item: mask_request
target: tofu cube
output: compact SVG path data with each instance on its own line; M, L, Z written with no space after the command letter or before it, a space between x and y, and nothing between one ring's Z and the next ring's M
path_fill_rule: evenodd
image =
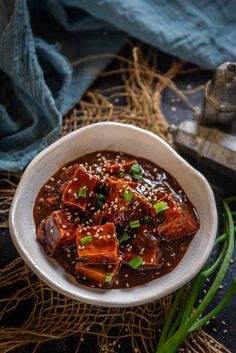
M76 240L77 244L77 249L78 259L80 263L87 264L114 264L118 263L119 252L117 236L115 227L113 223L108 223L103 225L83 227L84 228L78 228L76 232L77 236Z
M118 264L112 265L82 265L79 263L76 264L75 269L78 274L85 280L87 280L97 285L102 288L110 287L114 285L117 277L118 271L120 266L120 262L116 263Z
M50 216L43 220L41 222L37 229L37 238L43 247L46 253L50 256L54 255L64 247L68 246L75 242L76 236L76 227L68 218L67 214L63 209L58 211L54 211Z
M69 181L70 180L72 179L78 167L78 164L74 164L66 168L61 174L59 180L58 187L59 185L59 190L63 193Z
M158 234L156 229L150 226L146 225L141 225L137 230L136 234L135 234L133 239L130 243L126 245L124 252L124 262L128 265L131 260L138 256L142 258L143 262L139 268L156 267L160 266L159 260L161 256L161 252L159 238Z
M85 211L89 203L95 203L95 192L100 183L100 179L91 175L82 167L78 167L73 175L73 179L69 181L62 195L62 202L67 205L73 206Z
M169 209L165 210L156 216L161 216L161 223L158 224L158 231L161 236L164 240L170 241L175 239L179 239L192 234L196 232L199 226L195 215L191 212L186 204L180 203L171 195L167 195L158 201L165 201L168 205Z
M106 220L114 223L121 226L127 225L130 221L139 219L142 217L149 217L152 209L152 205L143 197L138 194L129 184L124 181L116 180L118 179L109 178L108 181L109 189L109 193L107 201L103 208L102 217Z

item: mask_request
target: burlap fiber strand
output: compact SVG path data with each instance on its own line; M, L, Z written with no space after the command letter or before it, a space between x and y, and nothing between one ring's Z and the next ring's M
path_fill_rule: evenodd
M42 351L43 343L68 337L73 337L75 344L73 353L84 351L84 347L88 347L88 342L95 342L93 352L121 352L150 353L155 352L161 328L173 298L173 294L149 304L125 309L115 308L104 308L82 303L66 297L53 290L38 279L21 258L17 258L0 271L0 287L4 293L0 301L0 319L2 323L0 330L0 352L26 352L27 346L30 352ZM81 100L71 113L64 117L62 136L82 126L101 121L116 121L129 123L153 131L171 144L171 137L168 132L168 124L163 116L160 108L162 92L168 86L191 110L195 109L186 96L204 88L202 85L188 92L180 91L173 81L177 74L187 74L193 71L201 70L199 68L185 69L185 63L181 61L173 61L167 72L160 74L157 69L158 52L152 48L147 58L142 57L137 47L131 45L130 58L109 55L86 58L82 60L100 60L105 56L109 56L117 62L117 68L103 72L100 76L107 76L118 75L123 84L101 90L89 89ZM8 219L9 208L21 175L16 173L1 173L0 178L2 187L0 191L0 227L5 229L8 225ZM212 353L231 352L202 330L190 334L180 350L182 352L208 352ZM25 317L20 319L16 314L26 306ZM73 64L79 65L81 60ZM126 102L119 105L120 101Z

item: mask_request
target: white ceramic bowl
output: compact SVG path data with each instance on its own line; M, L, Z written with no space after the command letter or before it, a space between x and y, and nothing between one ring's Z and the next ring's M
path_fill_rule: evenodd
M149 302L162 297L182 286L193 278L200 270L208 258L212 250L217 230L217 212L213 193L206 179L177 154L169 145L152 133L130 125L115 123L98 123L77 130L60 139L38 154L29 165L25 171L18 187L11 207L10 218L10 232L14 243L19 253L32 270L46 283L51 287L65 295L87 303L104 306L119 307L132 306ZM62 268L53 260L46 256L41 246L36 240L33 216L33 207L38 191L43 185L62 165L83 155L98 150L105 150L122 151L138 157L142 157L150 160L163 168L176 178L198 211L200 219L200 228L194 237L187 251L179 265L170 273L160 278L135 288L102 290L93 289L76 283L73 277L66 274Z

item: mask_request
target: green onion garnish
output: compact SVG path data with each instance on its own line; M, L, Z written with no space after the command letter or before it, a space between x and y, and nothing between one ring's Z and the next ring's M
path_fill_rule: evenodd
M125 173L123 172L121 172L117 175L121 178L125 177Z
M124 243L122 242L126 241L130 239L130 237L127 232L124 232L119 238L119 244Z
M99 199L96 203L96 205L98 209L102 209L104 205Z
M143 179L141 175L139 174L133 173L132 177L137 180L142 180Z
M80 239L80 243L83 245L85 245L91 242L93 238L92 235L87 235L89 236L86 236Z
M143 259L139 256L137 256L134 258L128 263L131 268L136 269L142 265L143 261Z
M106 200L106 197L102 194L97 194L96 197L96 201L97 199L96 204L97 208L102 209L104 204Z
M102 202L103 204L106 200L106 197L102 194L97 194L96 197L97 200Z
M105 283L108 283L112 281L112 274L111 273L107 273L105 276Z
M134 197L134 193L133 192L129 192L125 191L123 195L124 200L127 201L132 201L132 200Z
M135 164L134 163L130 169L130 173L131 173L133 178L137 180L141 180L142 178L142 174L141 176L142 170L142 169L140 165L136 163Z
M82 187L78 190L77 195L80 197L86 197L87 195L87 189Z
M140 227L140 221L138 220L133 220L135 221L130 221L129 224L131 228L136 228Z
M135 165L134 163L130 169L131 172L135 174L140 174L142 171L142 169L140 165L135 163Z
M169 209L169 207L167 203L168 202L163 201L159 201L161 202L158 202L153 206L157 214L158 213L164 211L168 209Z

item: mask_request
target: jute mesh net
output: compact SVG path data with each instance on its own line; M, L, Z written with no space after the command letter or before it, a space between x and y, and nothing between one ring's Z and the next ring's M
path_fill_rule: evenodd
M64 296L53 290L38 279L21 258L17 258L0 271L0 287L4 293L0 301L0 319L4 324L0 328L0 352L19 352L21 348L29 346L31 352L37 352L44 343L53 340L58 340L68 337L76 337L76 346L74 352L84 351L84 345L87 341L95 338L96 344L92 352L125 352L150 353L155 352L161 328L172 301L174 294L165 297L149 304L123 309L117 308L104 308L82 303ZM89 57L74 63L74 66L79 65L85 60L102 60L105 56L117 61L117 68L103 72L100 76L108 76L119 75L122 84L104 89L89 89L81 100L71 113L64 117L62 136L82 126L101 121L118 121L132 124L153 131L171 144L171 137L168 131L168 125L161 111L161 99L163 90L167 87L173 91L191 111L195 109L188 99L188 95L205 88L201 85L193 90L181 91L172 80L179 74L184 75L201 69L197 68L185 69L184 61L174 61L167 72L160 74L157 69L158 53L153 49L149 58L141 57L138 47L133 47L129 58L105 54L98 57ZM8 227L8 219L9 208L21 175L16 173L1 173L0 214L0 228ZM188 336L180 351L185 352L230 352L214 339L201 329ZM22 308L27 302L27 309L23 318L17 320L17 314Z

